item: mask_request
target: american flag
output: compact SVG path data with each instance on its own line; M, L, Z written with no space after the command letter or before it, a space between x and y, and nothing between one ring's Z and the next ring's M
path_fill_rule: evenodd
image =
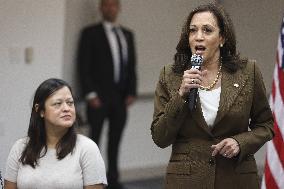
M280 33L278 40L277 52L276 59L276 63L274 71L272 89L272 93L270 99L270 104L273 112L274 120L274 126L275 136L272 141L267 142L267 152L266 157L265 168L262 183L262 189L284 189L284 128L284 16L282 22Z

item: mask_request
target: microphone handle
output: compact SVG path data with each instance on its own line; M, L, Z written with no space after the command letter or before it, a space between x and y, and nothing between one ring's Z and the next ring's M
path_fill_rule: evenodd
M192 88L189 93L188 98L188 104L189 108L191 111L195 108L197 96L197 93L198 89L196 88Z
M193 88L189 91L188 98L189 107L190 111L191 111L195 109L196 105L198 90L197 88ZM201 55L193 54L191 57L191 68L198 69L196 70L201 70L201 66L203 62L203 57Z

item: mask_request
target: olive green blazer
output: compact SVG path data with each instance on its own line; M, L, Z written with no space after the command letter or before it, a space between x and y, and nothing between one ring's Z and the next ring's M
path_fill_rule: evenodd
M180 96L178 92L182 79L182 74L177 74L172 71L172 65L165 66L161 71L155 94L153 120L151 126L151 131L153 140L159 147L164 148L172 144L172 152L167 169L165 187L167 189L237 189L255 189L259 188L259 181L256 164L254 157L254 153L269 140L273 139L273 118L271 110L269 106L263 81L260 71L254 61L249 61L246 65L235 73L229 73L224 69L222 69L221 91L219 106L214 126L209 128L203 116L199 97L197 100L197 105L195 110L190 112L188 105ZM216 144L223 139L229 137L233 138L239 143L240 149L238 156L230 159L219 155L215 157L211 157L212 150L211 145Z

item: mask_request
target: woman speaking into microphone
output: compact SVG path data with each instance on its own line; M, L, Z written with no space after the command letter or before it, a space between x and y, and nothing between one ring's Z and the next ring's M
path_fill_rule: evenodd
M172 145L172 153L167 168L165 189L186 189L190 188L199 189L242 189L246 188L253 189L259 188L259 182L254 154L263 145L274 136L273 129L273 118L266 95L263 79L255 61L241 58L236 50L236 41L233 26L227 13L217 4L206 4L198 7L191 11L185 23L176 49L175 62L170 65L166 65L161 71L155 93L153 120L151 126L152 138L157 145L162 148ZM200 70L194 68L188 60L182 57L190 57L194 54L201 56L203 60ZM196 102L193 110L188 107L191 100L188 96L192 89L197 89Z

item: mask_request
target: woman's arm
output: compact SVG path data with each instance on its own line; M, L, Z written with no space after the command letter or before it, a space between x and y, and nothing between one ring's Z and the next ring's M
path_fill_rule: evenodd
M4 182L5 184L4 185L4 189L17 189L17 184L16 183L5 180Z
M251 131L238 134L239 135L232 136L239 144L240 148L239 161L240 161L248 155L253 154L268 141L272 139L274 135L273 128L273 116L266 96L266 92L262 76L260 70L254 62L253 66L254 84L253 96L253 100L251 110L251 119L249 127L250 127Z
M98 184L94 185L84 186L84 188L82 189L104 189L104 185L102 184Z
M164 148L172 144L175 140L178 132L188 112L186 111L187 107L187 103L185 103L184 99L179 95L177 90L170 92L167 85L170 85L168 79L165 78L168 77L168 74L174 74L167 69L171 69L169 67L164 67L160 74L159 80L156 87L154 103L154 111L153 120L151 126L151 130L152 138L156 145L162 148Z

